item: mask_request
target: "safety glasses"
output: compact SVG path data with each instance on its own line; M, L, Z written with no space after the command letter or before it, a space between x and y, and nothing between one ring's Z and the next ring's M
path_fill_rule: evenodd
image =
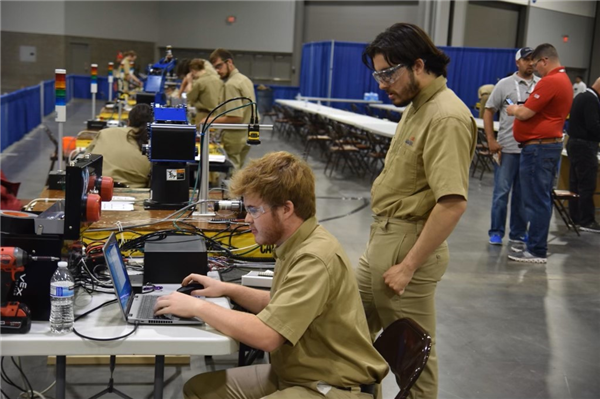
M257 219L261 216L267 212L267 210L271 209L273 207L268 207L266 208L262 205L258 207L250 206L245 206L246 211L253 219Z
M388 85L393 84L397 80L398 74L395 73L402 68L406 66L402 64L398 64L392 67L379 71L375 71L371 74L377 82L381 84Z

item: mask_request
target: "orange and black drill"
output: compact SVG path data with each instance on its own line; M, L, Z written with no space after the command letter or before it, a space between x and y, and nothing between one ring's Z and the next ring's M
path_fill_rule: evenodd
M0 247L1 281L1 312L0 325L2 334L9 333L26 333L30 330L31 324L30 309L23 303L16 301L7 302L6 299L16 279L16 273L23 272L27 263L38 261L56 261L61 260L57 257L45 256L31 256L21 249L16 247Z

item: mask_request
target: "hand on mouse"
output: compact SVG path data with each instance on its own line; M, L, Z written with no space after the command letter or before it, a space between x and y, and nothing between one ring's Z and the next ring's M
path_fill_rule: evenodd
M186 286L191 283L198 283L203 285L204 289L192 291L191 295L195 295L209 297L217 297L226 296L226 284L218 280L205 276L197 274L191 274L184 278L182 282L182 286Z
M172 314L184 318L191 318L196 317L199 313L198 309L201 304L202 300L198 298L177 292L172 292L174 293L159 297L154 308L154 314L157 315Z

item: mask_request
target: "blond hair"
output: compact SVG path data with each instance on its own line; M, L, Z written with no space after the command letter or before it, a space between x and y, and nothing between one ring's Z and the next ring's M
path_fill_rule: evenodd
M307 163L291 153L285 152L271 152L259 159L253 160L243 169L237 172L231 180L230 191L233 196L240 197L247 195L256 195L272 207L284 205L289 199L294 205L295 214L305 221L316 214L315 181L314 175Z

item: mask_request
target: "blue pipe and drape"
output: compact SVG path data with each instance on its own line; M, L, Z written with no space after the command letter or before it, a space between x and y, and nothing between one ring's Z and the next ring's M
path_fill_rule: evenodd
M380 90L371 75L371 71L362 62L362 54L367 44L350 42L327 41L308 43L304 44L302 52L302 67L300 81L300 91L303 96L351 99L362 99L365 92L375 92L379 94L379 99L385 103L391 103L384 91ZM440 47L451 59L448 69L448 86L475 112L473 106L478 102L477 91L480 86L489 83L494 84L500 79L516 70L514 55L518 49L499 49L455 47ZM332 102L332 106L349 109L350 104ZM333 52L333 70L329 71ZM331 92L329 92L329 85L331 81Z
M270 85L270 93L260 93L257 97L264 98L263 110L268 110L275 99L290 99L296 97L299 91L303 96L354 99L362 99L365 92L376 92L384 103L391 103L385 93L379 89L369 70L362 62L362 55L367 43L327 41L304 44L302 51L300 87ZM484 84L495 83L516 69L514 55L517 49L503 49L440 47L451 59L448 69L448 86L475 112L473 106L478 102L477 89ZM54 80L48 80L36 86L22 89L0 97L0 151L19 140L42 122L42 112L45 117L54 110ZM90 99L90 76L70 75L67 78L67 102L72 98ZM96 98L101 101L108 99L108 85L106 77L98 77L98 93ZM332 106L349 109L351 104L331 102ZM43 103L41 97L41 87L43 87ZM358 106L364 110L364 106Z

